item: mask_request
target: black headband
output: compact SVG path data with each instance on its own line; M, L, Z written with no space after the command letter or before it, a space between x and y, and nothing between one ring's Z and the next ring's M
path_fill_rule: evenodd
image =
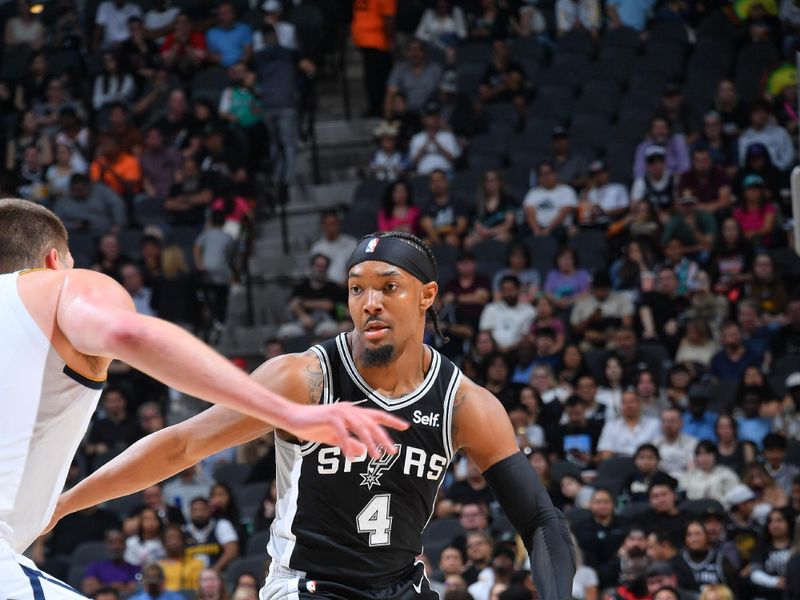
M436 267L421 248L409 241L393 237L370 236L361 240L349 259L347 267L348 271L357 264L367 261L381 261L403 269L424 283L436 281L437 277L437 271Z

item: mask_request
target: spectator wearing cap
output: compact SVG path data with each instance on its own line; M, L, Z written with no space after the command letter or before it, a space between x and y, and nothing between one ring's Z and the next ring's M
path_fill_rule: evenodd
M698 593L680 586L678 570L675 563L676 558L685 570L681 579L688 579L689 586L694 586L694 580L690 570L675 548L671 538L667 537L661 542L669 545L674 551L674 555L664 559L654 560L646 569L645 576L648 592L654 600L658 591L666 587L674 589L678 594L678 600L698 600ZM648 539L648 557L650 554L650 538L658 534L649 534Z
M425 103L423 110L423 130L413 136L410 141L409 154L411 164L419 175L428 175L439 169L447 174L453 171L455 160L461 155L461 149L455 135L443 128L441 113L442 108L438 101L432 100Z
M678 84L670 82L664 87L661 98L660 105L660 112L668 121L673 132L684 135L688 141L693 140L695 136L695 122L692 109L686 101Z
M371 176L376 179L391 182L396 180L407 168L407 160L397 146L399 130L399 124L395 122L381 121L373 131L378 146L375 150L369 164L368 169Z
M610 181L610 177L607 165L602 161L598 160L592 162L589 166L589 182L583 193L591 206L594 217L593 222L603 225L616 221L628 212L630 204L628 193L624 185ZM579 214L578 223L581 220Z
M399 92L403 93L407 100L409 110L413 112L424 112L426 101L435 92L442 74L441 66L429 60L424 44L421 40L413 38L406 44L405 53L406 60L395 66L390 73L386 86L386 93L384 113L388 119L393 118L392 109L394 95Z
M206 34L206 41L209 53L209 60L226 68L237 62L246 62L250 60L252 53L252 30L250 26L237 20L237 13L232 3L224 2L217 7L217 25L208 30Z
M741 134L738 141L740 162L744 163L748 146L754 143L761 143L767 148L773 164L781 171L787 171L793 165L796 155L793 141L786 130L773 122L771 105L765 100L758 99L752 104L750 112L750 127Z
M690 189L686 189L677 200L677 209L667 222L662 237L662 242L665 246L670 239L678 239L683 246L686 253L706 253L711 251L716 230L716 222L713 216L700 205L698 199Z
M642 415L642 403L634 389L630 389L623 392L620 413L620 417L606 421L597 447L599 460L604 460L612 456L632 456L642 444L652 443L659 434L659 419Z
M680 175L689 170L690 164L687 144L683 135L672 132L668 120L661 116L655 116L651 121L650 128L645 138L636 148L633 173L636 178L643 177L646 172L645 152L649 146L658 145L664 147L666 164L670 172Z
M772 426L772 431L782 434L787 439L800 439L800 414L798 414L797 407L800 407L800 371L790 374L785 381L785 385L786 393L780 405L776 401L773 411L774 416Z
M759 366L760 360L744 345L740 327L735 321L728 321L721 326L720 337L721 350L714 355L709 366L709 374L720 381L739 382L746 368L750 366Z
M478 331L482 311L491 298L491 284L485 277L477 275L475 256L466 250L460 254L456 263L456 278L444 286L443 293L443 304L454 307L456 313L457 321L470 326L473 331Z
M130 600L182 600L183 596L175 591L166 590L164 572L161 566L157 563L151 563L144 566L142 570L142 583L143 589L138 593L130 597Z
M282 19L283 13L283 6L281 0L266 0L261 4L261 9L264 14L263 22L271 25L275 30L277 37L277 43L282 47L294 51L298 50L298 43L296 29L295 25ZM265 44L263 34L260 30L253 33L253 51L256 52L264 48Z
M510 59L508 45L505 40L495 39L492 44L492 60L485 70L479 90L480 102L484 105L492 103L512 103L518 114L519 126L523 124L530 92L530 83L522 67L517 61Z
M596 0L557 0L556 5L556 24L558 37L562 37L572 31L586 31L596 43L598 38L601 21L600 3Z
M746 484L739 484L727 492L724 503L728 511L728 523L726 527L726 538L735 545L741 565L749 563L756 549L761 529L754 517L754 510L756 502L756 495Z
M794 480L800 473L800 468L794 465L785 462L787 450L787 438L779 433L768 433L763 440L763 454L765 461L764 466L767 472L775 481L778 485L782 487L789 497L792 492L792 485Z
M647 202L654 208L661 223L666 223L669 218L676 196L677 188L676 177L666 168L666 151L661 145L651 145L644 150L646 168L643 176L635 178L630 195L632 203Z
M621 325L627 327L632 326L634 309L632 302L626 294L612 290L611 279L605 271L600 271L594 277L588 294L584 295L575 302L570 317L570 323L574 333L580 336L588 347L604 348L609 340L612 332Z
M538 185L529 191L524 198L523 205L528 226L534 235L552 235L563 240L566 235L566 229L572 222L572 214L577 204L577 197L574 190L569 186L559 182L559 178L553 163L549 161L542 161L537 168L537 181Z
M728 491L740 483L738 476L727 466L717 464L718 450L715 444L708 440L702 440L696 445L693 467L679 477L688 499L693 500L704 498L710 498L723 502Z
M773 234L776 224L776 207L769 199L764 180L758 175L750 174L745 177L742 182L743 196L739 205L733 211L733 216L739 225L745 237L755 245L768 248L773 246Z
M661 432L655 439L653 443L658 448L661 458L660 465L670 475L677 478L680 474L685 472L693 466L694 460L694 452L698 442L697 438L682 431L683 425L683 417L679 408L675 407L668 407L661 411Z
M443 170L435 169L429 175L430 202L423 211L420 221L420 227L428 243L434 245L446 243L456 247L460 247L462 238L466 234L469 222L464 207L450 193L447 175Z
M446 52L449 63L454 61L454 49L456 45L467 37L467 31L466 18L462 9L458 6L454 6L452 0L438 0L424 11L415 32L415 37Z
M269 156L272 163L272 178L278 189L279 201L288 202L288 190L294 179L298 128L297 124L296 91L298 71L295 54L290 50L279 45L275 28L266 22L262 27L264 47L254 55L253 61L257 77L257 84L261 94L261 106L263 118L269 135Z
M141 6L125 0L104 0L97 8L94 20L94 32L92 44L92 49L105 48L112 48L119 45L130 37L129 18L134 17L142 18Z
M571 148L571 141L567 129L559 125L552 130L551 137L551 149L549 158L558 176L559 181L569 185L577 190L585 185L588 173L588 165L586 159L581 155L574 153ZM535 188L538 178L538 173L535 169L531 174L531 185Z
M521 283L515 275L507 275L500 282L501 299L490 303L485 306L481 314L479 325L480 331L489 331L501 351L505 352L515 349L520 340L529 329L536 315L536 309L530 304L520 302Z
M698 145L693 148L691 159L691 168L681 176L679 186L679 194L682 198L685 192L697 198L701 207L710 214L719 214L728 209L731 203L731 188L723 168L715 164L708 148L702 145Z

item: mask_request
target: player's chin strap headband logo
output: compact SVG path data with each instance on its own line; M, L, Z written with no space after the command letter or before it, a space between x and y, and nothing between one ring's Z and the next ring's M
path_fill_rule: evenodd
M366 246L364 251L367 253L373 253L375 250L379 242L379 238L372 238Z
M399 457L401 448L401 444L395 444L396 454L389 454L384 451L380 457L371 459L367 467L367 472L361 474L362 480L361 484L371 490L375 486L381 486L380 477L385 471L389 470ZM382 450L382 445L377 448Z

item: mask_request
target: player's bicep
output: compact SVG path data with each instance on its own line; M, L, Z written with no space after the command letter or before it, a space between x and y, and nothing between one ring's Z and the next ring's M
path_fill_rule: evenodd
M456 395L453 420L453 436L457 448L461 448L482 472L493 465L519 451L512 425L504 408L497 398L489 392L464 378Z

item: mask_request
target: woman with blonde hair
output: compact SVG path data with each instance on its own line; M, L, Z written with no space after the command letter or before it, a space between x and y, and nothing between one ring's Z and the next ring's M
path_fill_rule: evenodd
M704 588L699 600L734 600L733 592L727 586L720 584L712 584Z
M196 288L190 276L188 267L184 253L181 247L177 245L171 245L164 248L161 255L161 274L154 279L151 305L155 312L160 317L189 329L196 320Z

